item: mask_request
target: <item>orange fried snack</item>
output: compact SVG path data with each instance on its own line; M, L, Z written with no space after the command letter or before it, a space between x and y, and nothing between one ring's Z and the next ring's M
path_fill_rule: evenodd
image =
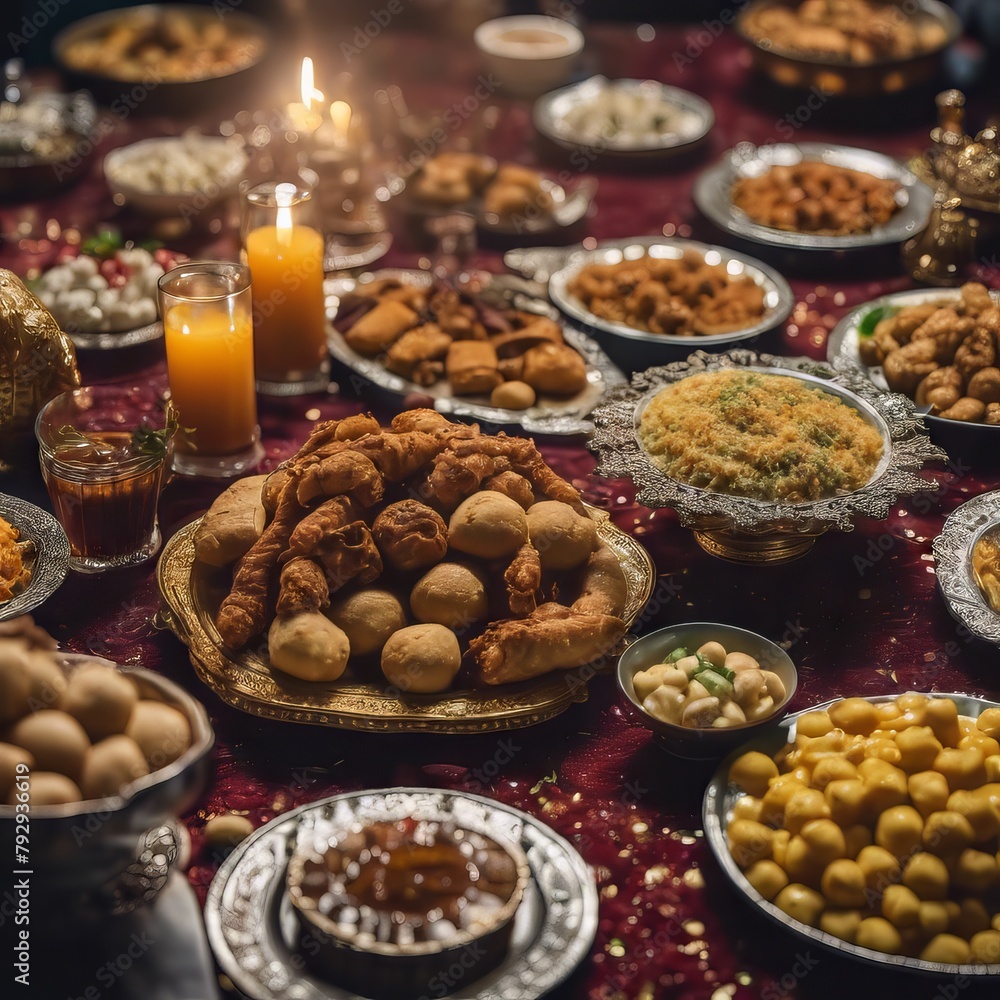
M30 566L25 560L25 555L33 551L33 543L19 543L19 531L0 516L0 602L6 602L24 590L30 582L32 570Z
M536 596L541 586L542 569L539 554L529 541L519 549L504 574L509 607L513 614L522 617L532 614L536 607Z
M276 610L279 617L290 617L303 613L322 610L329 606L329 589L324 568L315 560L297 556L285 564L280 574L279 593Z
M442 517L430 507L412 498L388 505L375 519L372 530L375 541L386 560L398 570L407 571L426 568L437 563L444 557L448 547L447 527Z

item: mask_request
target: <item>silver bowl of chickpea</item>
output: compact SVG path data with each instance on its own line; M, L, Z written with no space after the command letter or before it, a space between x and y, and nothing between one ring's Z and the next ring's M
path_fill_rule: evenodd
M642 721L672 754L693 759L718 759L783 718L797 686L797 671L791 659L779 645L752 631L717 623L686 623L655 631L634 642L619 659L617 674L619 687Z
M834 699L788 717L780 728L746 743L721 763L706 790L703 809L705 836L722 869L737 890L766 917L810 943L861 962L945 977L996 976L1000 971L1000 900L997 895L999 815L995 805L1000 769L1000 704L966 694L912 693Z

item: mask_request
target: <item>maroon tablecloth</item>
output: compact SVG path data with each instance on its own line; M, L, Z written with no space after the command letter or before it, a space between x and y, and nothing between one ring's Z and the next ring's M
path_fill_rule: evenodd
M66 647L142 664L174 678L206 703L218 736L215 777L197 812L186 818L196 848L189 878L202 896L218 865L200 839L205 818L226 810L244 812L257 827L293 806L339 791L398 785L427 785L481 792L534 813L575 844L594 870L601 894L600 928L593 949L574 977L554 995L609 1000L620 997L747 998L874 996L899 988L915 997L940 998L977 993L968 984L897 978L831 956L775 929L741 902L712 859L701 835L701 796L711 768L673 759L623 707L610 675L593 680L587 702L536 728L478 737L368 735L259 720L225 706L196 680L182 643L155 623L159 600L152 566L93 578L73 575L35 617ZM547 442L543 449L551 464L646 545L657 566L657 587L648 611L634 627L640 633L681 621L719 621L745 627L785 643L799 669L795 710L835 695L935 690L998 696L998 651L970 638L949 616L937 590L930 549L944 517L967 498L1000 485L997 473L959 468L931 470L920 498L901 502L884 522L862 522L853 533L828 533L800 562L764 569L728 565L704 554L671 512L636 507L630 486L593 477L594 460L581 442ZM692 207L691 186L700 168L739 140L805 139L862 145L904 157L924 147L933 103L901 105L888 117L876 106L852 118L830 104L807 110L751 83L748 52L732 37L709 38L698 28L637 33L634 28L589 28L589 62L609 76L648 76L693 90L712 101L718 121L702 159L619 176L591 164L599 183L595 212L580 234L601 238L660 233L714 237ZM367 49L365 68L371 80L401 82L414 110L444 109L467 94L477 72L470 47L386 33ZM848 307L910 282L893 264L850 279L835 273L792 278L797 304L785 331L766 345L787 353L823 357L827 332ZM44 231L115 220L96 162L93 177L82 186L44 205L0 208L4 242L0 262L23 272L53 255ZM260 403L268 470L295 450L313 420L359 410L363 403L333 396ZM165 378L160 344L122 356L80 354L85 380ZM530 105L497 99L500 121L487 138L490 151L534 163ZM219 486L176 479L166 489L159 512L166 537L203 510ZM203 254L231 255L236 250L229 214L213 229L187 237L186 246ZM105 147L158 131L178 131L187 122L129 119L119 124ZM37 475L31 470L5 481L0 488L46 503ZM399 239L386 262L413 267L420 256ZM469 263L498 269L499 254L483 250Z

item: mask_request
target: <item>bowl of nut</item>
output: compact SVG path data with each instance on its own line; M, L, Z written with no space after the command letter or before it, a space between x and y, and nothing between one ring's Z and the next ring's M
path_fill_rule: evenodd
M121 667L103 658L58 652L54 641L27 616L7 622L0 643L0 678L4 693L0 712L5 735L0 743L0 843L12 858L17 836L30 814L32 889L46 897L58 893L61 910L70 916L128 910L163 882L180 847L170 823L193 804L207 776L214 736L203 707L168 679L140 667ZM141 855L154 842L158 859L150 871Z
M828 340L828 359L837 369L856 368L881 390L900 393L913 400L921 413L932 441L946 449L953 458L983 464L996 461L1000 429L1000 359L997 354L994 332L1000 319L1000 292L971 281L959 289L913 290L891 294L856 307L836 325Z
M725 874L742 898L783 930L839 956L900 971L970 979L998 974L1000 963L995 855L1000 824L994 802L1000 752L1000 705L962 694L908 692L900 695L838 698L789 717L783 727L750 741L721 763L706 791L703 809L705 837Z
M653 632L632 643L619 659L617 674L619 688L642 720L672 754L699 759L720 758L764 728L780 722L797 688L797 671L790 657L779 645L751 631L716 623L686 623Z

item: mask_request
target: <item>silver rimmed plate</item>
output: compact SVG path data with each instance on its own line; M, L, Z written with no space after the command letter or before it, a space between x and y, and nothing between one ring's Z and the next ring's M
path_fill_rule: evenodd
M734 236L765 245L811 251L831 251L872 247L900 243L925 228L933 202L933 191L904 166L889 156L864 149L815 143L783 143L760 146L745 142L737 145L699 176L693 190L694 201L700 211L722 230ZM901 187L896 196L898 208L888 222L865 233L834 235L782 230L758 223L732 203L731 187L738 178L760 176L777 165L794 165L804 161L814 161L852 169L883 179L896 181Z
M697 348L718 349L756 337L781 325L791 312L794 297L788 283L776 270L752 258L725 248L688 240L671 240L661 237L642 237L624 244L620 241L591 250L571 251L549 278L549 296L561 311L587 328L624 338L634 343L662 347L666 345L688 351ZM748 277L764 291L764 313L755 324L738 330L706 335L678 335L649 332L596 316L570 289L572 282L585 267L600 264L607 265L640 258L647 253L654 257L677 260L690 253L700 255L709 265L722 265L733 278Z
M344 794L300 807L273 820L246 839L221 866L209 890L204 912L209 940L219 965L242 993L253 1000L352 1000L357 995L309 975L297 950L297 924L285 886L289 858L299 845L307 845L336 822L373 821L395 817L450 814L456 822L520 844L527 856L533 875L516 915L509 952L501 965L474 982L460 987L457 995L529 1000L540 997L567 978L590 950L597 929L598 897L592 874L576 849L542 822L512 807L475 795L428 789L402 788Z
M726 839L726 828L732 816L735 803L746 793L737 785L729 782L728 775L733 761L744 753L754 750L772 755L794 739L797 719L808 711L824 710L840 698L834 698L789 716L767 734L746 743L723 761L708 784L703 802L703 820L706 839L724 874L742 896L772 922L810 943L864 963L913 972L945 976L996 976L1000 971L1000 965L945 964L881 952L852 944L788 916L773 903L764 899L750 884L731 856ZM926 697L934 699L947 698L955 702L960 715L976 718L984 709L997 707L997 703L980 698L961 694L928 692ZM893 695L865 696L867 701L877 704L893 700Z
M972 557L975 547L984 536L997 534L1000 530L1000 489L977 496L958 507L946 518L940 534L934 539L932 548L938 585L952 616L978 638L1000 645L1000 613L991 608L975 576Z
M70 338L77 348L87 350L112 350L136 346L160 339L164 336L162 322L158 321L135 329L118 332L104 331L87 333L76 331L69 331Z
M712 128L715 118L712 106L705 100L687 91L651 80L626 79L610 80L602 76L593 76L585 81L545 94L534 103L533 120L538 131L562 147L612 153L618 156L664 156L683 151L704 139Z
M587 386L569 399L543 396L527 410L502 409L491 405L487 396L455 396L444 378L431 386L422 386L391 372L375 358L366 358L354 351L339 331L332 329L328 336L329 349L334 358L358 376L400 400L415 393L432 397L435 410L453 417L495 425L516 427L530 434L569 436L589 434L593 426L588 416L609 388L625 383L625 377L595 341L572 326L564 325L564 340L583 357L587 368ZM379 279L394 278L423 287L430 287L434 279L427 271L385 269L361 276L330 278L324 284L328 317L332 320L336 317L341 297ZM549 304L511 275L489 277L482 294L496 302L554 319L560 318Z
M28 586L19 594L5 603L0 603L0 621L24 614L39 606L57 590L65 578L69 566L70 546L64 530L55 518L40 508L20 498L0 493L0 514L19 532L20 540L33 543L35 552L31 558L32 574Z
M882 366L868 366L862 361L860 351L861 334L859 328L863 321L873 310L887 307L899 309L931 302L940 302L945 305L961 296L961 289L916 289L890 294L865 303L853 309L834 327L827 340L827 359L837 370L858 370L882 391L890 392ZM921 418L927 426L932 440L948 451L976 464L995 461L997 443L1000 439L1000 426L949 419L923 412ZM1000 306L1000 290L991 290L990 295Z

